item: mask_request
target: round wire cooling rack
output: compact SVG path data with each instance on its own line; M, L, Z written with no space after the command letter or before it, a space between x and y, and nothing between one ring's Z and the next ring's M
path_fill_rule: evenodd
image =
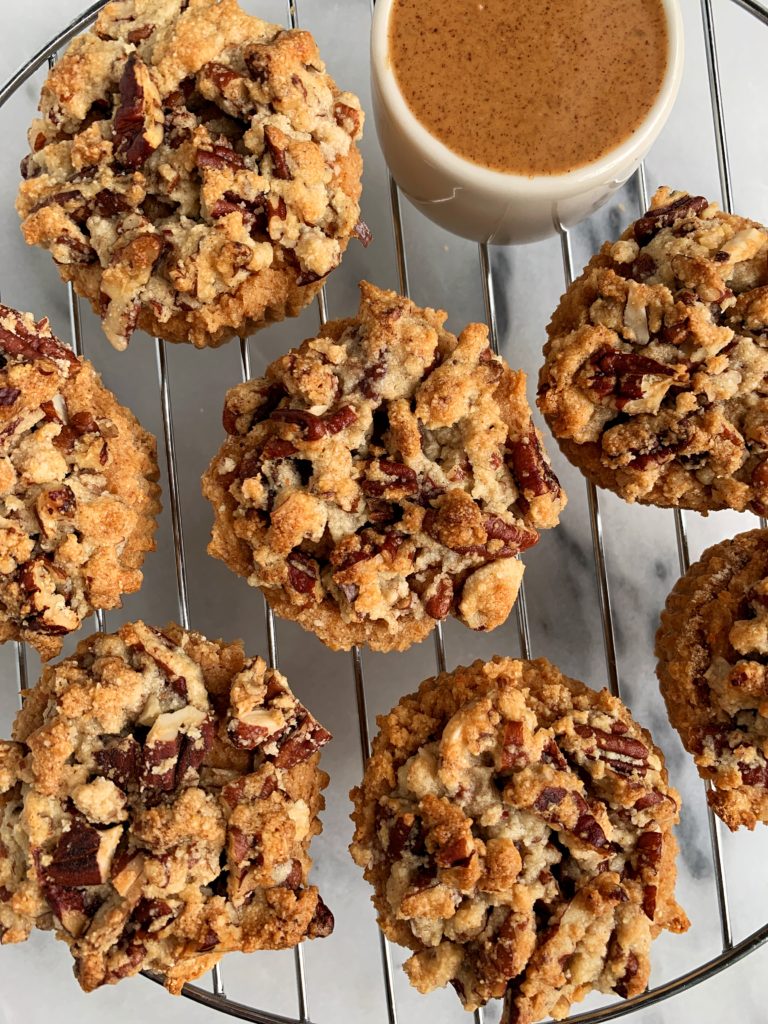
M758 928L739 941L734 941L719 823L707 808L712 870L718 912L721 952L668 981L648 988L642 995L569 1016L570 1024L598 1024L647 1008L714 976L760 947L768 938L768 923ZM179 623L186 629L190 626L188 577L169 362L165 342L155 339L155 356L167 476L167 493L173 539ZM210 991L198 984L186 984L182 994L201 1005L256 1024L310 1024L308 989L302 946L294 950L294 968L298 1014L291 1016L265 1011L226 996L221 964L213 971ZM586 483L586 499L608 685L613 695L621 695L617 654L617 625L610 593L609 571L599 494L593 484ZM732 210L732 185L712 0L699 0L722 205L728 212ZM93 21L107 0L99 0L53 38L0 88L0 109L46 64L53 65L61 48ZM390 206L397 277L402 294L410 293L404 222L399 190L391 177L385 176L385 199ZM478 252L482 300L494 350L499 351L497 304L502 300L488 247L479 245ZM368 713L362 653L353 648L351 659L358 718L360 752L364 763L369 751ZM398 1024L397 992L390 945L379 932L380 953L386 1022ZM517 633L520 657L530 658L531 638L525 590L523 586L516 609ZM689 541L685 514L674 511L675 542L680 573L689 567ZM84 354L83 325L78 302L70 284L68 298L73 345L78 354ZM563 281L567 288L573 277L572 237L568 229L558 226L561 246ZM267 658L272 667L278 662L275 622L270 609L265 606ZM764 25L768 27L768 8L756 0L728 0ZM631 187L642 210L648 208L645 169L642 165ZM20 692L27 688L29 676L24 645L15 645ZM440 623L435 632L435 659L438 672L446 669L446 645ZM251 355L247 341L240 341L241 379L251 378ZM287 23L299 28L299 0L287 0ZM318 295L317 310L321 324L327 319L325 290ZM98 629L105 630L104 614L99 612L95 616ZM358 6L370 13L370 0L359 0ZM483 1024L483 1010L474 1012L475 1024ZM163 978L147 972L146 977L161 985Z

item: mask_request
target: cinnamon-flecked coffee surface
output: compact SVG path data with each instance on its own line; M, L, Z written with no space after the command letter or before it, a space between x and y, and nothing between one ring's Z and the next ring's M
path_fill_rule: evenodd
M482 4L465 0L394 0L389 21L389 57L398 85L413 113L438 139L461 156L492 169L526 175L563 173L599 159L637 131L658 96L667 66L668 30L661 0L568 0L548 4L526 0L483 0Z

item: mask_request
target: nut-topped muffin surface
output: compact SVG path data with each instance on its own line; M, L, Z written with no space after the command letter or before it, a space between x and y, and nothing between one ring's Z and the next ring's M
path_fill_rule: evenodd
M49 249L63 278L91 301L113 346L124 349L135 327L172 341L189 341L198 346L220 344L235 333L244 336L267 323L298 314L338 263L353 232L367 243L370 236L359 215L361 160L355 141L362 135L363 115L356 96L339 90L326 71L310 33L275 26L244 13L234 0L116 0L103 7L92 29L74 41L48 76L40 101L41 116L29 129L31 152L22 163L23 182L17 202L26 241Z
M657 671L671 721L689 752L693 754L700 776L712 783L707 800L732 831L743 825L751 829L759 822L768 823L768 673L768 529L749 531L710 547L677 583L668 597L656 638Z
M87 991L148 969L161 974L172 993L211 968L226 951L286 948L330 933L334 920L315 887L307 884L310 839L321 830L318 818L328 777L318 768L319 748L331 737L292 694L284 678L258 658L246 658L241 644L216 643L172 625L161 631L136 621L109 635L97 634L81 643L73 656L45 669L39 684L29 692L14 727L14 742L0 742L0 943L25 941L33 927L52 929L71 948L78 983Z
M0 304L0 641L15 639L32 643L44 659L57 655L65 635L79 628L83 620L95 610L119 607L122 595L138 590L142 581L141 565L147 552L153 550L156 518L160 510L155 440L104 386L90 362L79 358L52 334L47 319L36 322L31 315Z
M410 300L363 282L358 316L326 324L320 333L269 366L264 377L239 385L228 392L223 415L228 437L204 477L204 491L214 506L215 518L210 552L263 590L274 610L312 630L330 647L346 649L359 642L381 650L403 649L424 638L438 621L453 613L473 629L492 629L504 622L514 603L524 568L515 556L538 542L540 529L555 526L566 500L542 447L525 394L525 376L491 353L486 326L471 323L458 338L444 329L445 313L417 307Z
M676 842L671 829L679 815L679 795L669 785L662 753L619 700L566 677L548 662L496 658L429 679L378 721L379 728L361 786L353 791L355 832L351 853L374 888L373 900L385 935L414 951L404 967L412 984L422 993L450 983L468 1011L495 997L505 996L504 1024L528 1024L550 1015L560 1020L572 1005L594 989L627 997L641 993L648 982L650 942L664 929L683 932L689 923L674 899Z
M726 213L704 198L662 188L655 194L650 209L614 243L606 243L564 295L550 323L539 385L539 405L566 456L596 484L612 490L629 501L706 511L727 508L768 513L768 230L754 221Z

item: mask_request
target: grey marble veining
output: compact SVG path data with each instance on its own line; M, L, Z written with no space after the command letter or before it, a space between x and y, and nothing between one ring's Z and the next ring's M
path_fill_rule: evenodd
M655 945L653 982L668 980L721 950L703 789L666 717L653 672L652 645L660 608L679 571L672 513L629 506L611 495L600 493L621 694L663 747L672 777L683 795L679 896L693 923L686 937L664 936ZM351 659L331 652L296 626L278 624L280 663L302 698L336 735L322 762L331 775L324 833L314 842L315 876L337 919L333 937L305 948L310 1014L318 1024L349 1020L369 1024L387 1021L376 928L366 886L345 850L351 832L347 791L359 780L361 765ZM223 392L240 377L239 350L234 344L214 352L168 349L193 626L210 635L244 638L249 651L265 653L264 616L260 595L204 554L211 516L199 490L199 476L221 440L220 415ZM526 584L533 654L547 656L570 674L602 687L607 679L584 479L555 453L556 468L571 498L561 526L526 555ZM35 935L26 945L0 949L0 1024L76 1024L214 1020L212 1013L138 978L84 997L72 980L67 951L48 936ZM768 31L728 0L714 0L737 211L768 221L768 187L765 160ZM19 159L25 151L24 133L43 78L38 74L0 114L3 144L0 150L0 292L4 300L49 316L63 338L70 334L67 298L48 257L22 244L13 205ZM565 286L559 241L555 239L521 248L493 250L492 260L500 343L509 363L526 369L533 398L545 323ZM662 182L718 197L719 188L698 0L682 0L688 33L686 70L678 105L647 163L649 189ZM434 227L403 201L403 222L412 295L416 301L448 309L451 329L485 317L477 248ZM367 251L354 244L327 288L330 316L348 315L356 306L356 285L361 276L392 288L398 283L386 173L370 119L363 147L366 164L363 212L376 240ZM768 953L765 949L702 986L631 1018L639 1024L713 1024L727 1018L746 1024L762 1023ZM330 68L344 88L356 90L368 111L368 0L298 0L301 23L314 32ZM154 344L138 335L124 355L111 351L92 315L83 308L86 349L106 381L150 429L162 436ZM768 920L768 831L722 836L736 940ZM268 953L224 958L224 977L229 996L278 1013L296 1014L292 955ZM0 69L3 80L57 29L79 13L86 0L5 0ZM434 647L429 640L407 654L363 655L370 722L435 669ZM138 614L159 624L177 615L170 516L165 508L156 553L147 560L144 589L108 618L110 628ZM636 181L572 235L575 272L606 237L614 237L641 209ZM445 627L448 666L497 653L518 653L515 617L491 635L474 634L454 622ZM396 969L395 987L401 1024L414 1024L427 1016L446 1024L469 1021L451 991L420 997ZM249 342L254 372L317 328L315 306L295 321L275 326ZM720 513L706 518L686 515L692 558L711 542L755 525L753 516ZM17 705L14 651L0 648L0 725L5 735ZM283 0L248 0L243 6L272 20L287 20ZM39 664L30 656L32 677ZM583 1005L602 1005L597 996Z

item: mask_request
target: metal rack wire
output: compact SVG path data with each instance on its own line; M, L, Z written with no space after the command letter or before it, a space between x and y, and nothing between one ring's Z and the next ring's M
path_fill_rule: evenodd
M768 940L768 923L738 942L734 942L718 819L707 809L721 938L721 953L694 968L631 999L569 1017L570 1024L597 1024L646 1008L711 977L751 953ZM165 342L155 339L156 367L160 398L168 493L174 549L179 624L187 629L190 624L186 553L174 427L170 372ZM210 989L189 983L183 993L197 1003L254 1024L312 1024L302 946L294 950L297 1016L290 1017L249 1006L226 997L222 966L214 968ZM620 697L621 685L616 648L616 637L599 494L593 483L587 483L587 501L606 668L610 692ZM712 0L700 0L714 133L723 209L732 211L733 193ZM52 66L60 49L93 21L106 0L99 0L47 44L0 89L0 108L47 62ZM486 245L478 246L480 280L492 348L499 351L495 285L490 255ZM389 194L400 292L409 295L409 278L399 189L389 177ZM352 649L351 660L357 707L360 748L364 764L370 747L363 655L359 648ZM387 1024L399 1024L391 953L388 941L379 933ZM516 611L520 657L530 658L532 649L525 592L521 585ZM677 509L673 515L680 572L686 572L690 562L686 515ZM85 354L79 302L70 284L68 300L73 347L79 355ZM556 224L560 237L564 283L567 287L574 278L570 231ZM278 656L274 615L265 603L267 656L270 666L277 666ZM767 27L768 10L757 0L730 0ZM24 645L17 644L17 668L20 696L29 686L29 676ZM439 623L435 631L435 662L438 673L446 670L446 653L442 627ZM635 184L641 210L647 209L646 170L641 165ZM246 341L240 341L241 379L251 378L250 353ZM299 26L298 0L287 0L288 23L294 28ZM318 320L324 325L328 315L323 291L317 298ZM98 630L105 630L103 611L95 615ZM474 1012L475 1024L483 1024L482 1010ZM152 980L162 984L161 977L147 975Z

